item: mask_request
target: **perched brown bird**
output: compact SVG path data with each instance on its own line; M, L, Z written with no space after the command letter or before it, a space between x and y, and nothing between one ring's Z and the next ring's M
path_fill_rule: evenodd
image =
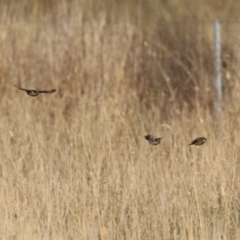
M147 139L149 143L153 145L157 145L160 144L162 138L156 138L152 135L146 135L145 137L146 141Z
M41 93L49 94L52 93L56 92L56 89L46 90L33 90L25 89L20 87L19 88L16 84L15 87L26 92L29 96L35 97L39 95Z
M201 137L197 138L190 143L189 145L199 145L197 146L202 145L208 140L204 137Z

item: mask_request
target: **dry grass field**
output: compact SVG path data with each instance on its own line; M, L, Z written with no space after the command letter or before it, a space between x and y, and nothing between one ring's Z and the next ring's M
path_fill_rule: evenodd
M214 100L215 96L212 35L211 25L185 25L178 24L164 25L162 21L180 21L188 19L209 20L219 17L226 19L236 17L238 3L231 1L205 1L195 6L188 0L176 1L173 5L158 1L79 1L1 0L0 5L0 157L0 240L37 239L135 240L140 239L175 240L240 239L240 137L240 97L238 47L230 43L229 34L224 43L224 52L228 58L224 89L223 112L219 115L214 112ZM56 93L32 97L14 87L14 84L31 89L57 89ZM148 133L164 138L160 145L152 146L143 138ZM193 139L201 136L207 137L207 142L201 146L187 146Z

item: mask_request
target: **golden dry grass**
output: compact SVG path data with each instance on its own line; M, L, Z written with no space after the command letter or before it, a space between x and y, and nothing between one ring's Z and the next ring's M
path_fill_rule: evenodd
M225 87L229 94L224 97L224 110L220 117L214 114L213 60L209 27L178 25L159 26L156 22L148 28L142 21L169 19L167 10L160 16L143 15L145 3L132 1L125 6L126 2L119 7L112 1L106 1L107 11L102 4L95 6L93 1L62 1L58 5L53 1L33 1L28 5L26 0L20 4L14 0L2 4L0 19L0 106L1 112L0 135L0 239L180 239L240 239L239 211L239 151L240 143L238 130L240 125L239 114L239 87L236 61L225 70L229 77ZM57 93L33 98L15 88L14 84L29 88L58 89ZM159 146L150 146L144 138L147 133L164 138ZM187 145L195 138L203 135L208 139L205 145L199 147ZM237 60L238 47L228 43L224 50ZM189 44L188 39L193 39L196 44L191 47L179 43ZM185 5L187 1L179 1L179 6ZM151 1L153 9L155 1Z

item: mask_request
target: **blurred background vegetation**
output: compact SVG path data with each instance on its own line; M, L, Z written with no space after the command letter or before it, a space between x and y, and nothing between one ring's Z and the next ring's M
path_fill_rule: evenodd
M181 0L169 1L147 0L0 0L0 107L1 111L0 128L0 202L2 209L0 216L0 237L7 239L203 239L240 239L239 222L239 147L240 108L239 61L239 12L240 2L233 0ZM215 86L214 64L213 23L214 19L220 19L222 28L222 68L224 84L223 112L220 116L215 114L214 103L216 93ZM15 88L15 84L28 89L57 89L56 93L33 98ZM143 137L148 133L163 138L162 143L156 147L150 146ZM187 146L193 139L202 136L207 138L206 144L197 148Z
M38 81L39 71L44 74L41 78L57 81L60 87L66 87L72 90L76 85L82 94L86 94L92 99L101 99L110 96L119 100L119 95L124 96L127 101L136 103L142 109L151 105L156 105L164 112L171 110L175 112L185 109L189 111L196 110L196 105L198 104L211 111L213 110L215 90L214 75L213 20L218 19L227 21L238 19L238 7L240 3L233 1L190 1L186 0L170 1L141 0L117 1L108 0L100 1L69 0L55 1L56 0L42 1L35 0L21 1L12 0L8 1L1 0L1 32L2 56L9 55L3 60L11 59L11 68L17 69L20 62L29 61L32 67L24 70L22 78L30 78L34 81ZM236 63L238 56L237 34L234 27L230 27L226 23L226 28L223 32L224 65L228 67L226 75L231 77L231 81L226 82L224 86L227 100L233 95L232 88L236 87L234 80L236 76ZM18 71L18 75L11 76L22 82ZM3 69L7 72L13 75L13 71L9 69ZM16 55L21 54L21 59L10 54ZM42 72L43 68L52 70ZM234 38L235 44L231 41Z

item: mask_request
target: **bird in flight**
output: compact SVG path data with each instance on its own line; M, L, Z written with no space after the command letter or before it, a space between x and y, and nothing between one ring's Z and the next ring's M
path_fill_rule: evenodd
M29 96L34 97L38 96L40 93L50 94L56 92L56 89L46 90L37 90L25 89L20 87L19 88L16 84L15 87L26 92Z
M204 137L201 137L197 138L190 143L189 145L199 145L197 146L202 145L208 140Z
M152 145L156 145L160 144L162 138L157 138L152 135L147 135L146 134L145 139L149 141L148 142Z

